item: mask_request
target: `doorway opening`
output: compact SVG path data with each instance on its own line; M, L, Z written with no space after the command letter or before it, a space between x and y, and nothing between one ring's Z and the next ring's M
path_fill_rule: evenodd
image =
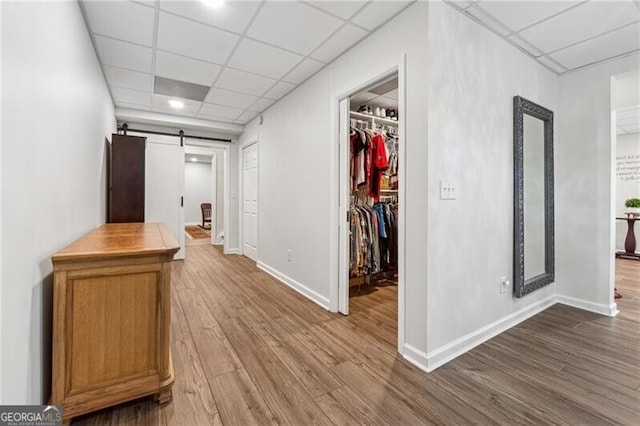
M226 192L227 173L226 169L227 153L226 148L201 144L186 138L184 159L185 165L185 179L184 204L185 216L184 231L187 245L199 244L224 245L228 202Z
M216 154L202 154L190 153L189 146L185 151L185 193L184 197L186 245L206 244L210 243L217 230L215 209L216 205Z
M612 77L612 115L611 132L613 165L612 203L612 211L615 221L613 233L615 253L613 281L610 286L613 291L614 299L620 312L625 315L625 307L634 308L628 303L640 294L640 282L637 278L640 274L640 223L640 191L640 83L639 70Z
M402 354L404 343L404 247L405 235L404 224L406 187L405 183L406 145L404 139L404 69L402 61L400 66L396 66L364 81L342 96L335 97L339 103L339 213L337 310L346 315L366 310L382 315L379 319L392 331L397 343L397 350Z

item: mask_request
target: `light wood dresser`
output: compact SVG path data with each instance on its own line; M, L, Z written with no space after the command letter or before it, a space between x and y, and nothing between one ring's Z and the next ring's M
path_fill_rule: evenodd
M174 379L170 348L171 262L180 246L163 223L111 223L102 226L53 255L54 281L52 396L50 403L63 406L63 421L68 424L73 417L148 395L154 395L159 404L168 402L172 399L171 389Z

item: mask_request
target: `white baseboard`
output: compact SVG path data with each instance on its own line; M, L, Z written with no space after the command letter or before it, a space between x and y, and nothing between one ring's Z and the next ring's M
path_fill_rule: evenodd
M326 309L329 310L329 299L310 289L304 285L258 260L257 264L258 268L269 274L291 288L314 302Z
M619 312L617 308L617 304L613 303L610 305L603 304L599 304L581 299L577 299L572 297L561 295L557 295L556 298L557 302L563 304L580 309L611 317L615 317Z
M240 254L240 250L237 248L230 248L223 254Z
M490 339L538 313L548 308L556 303L556 296L552 295L538 302L528 306L522 309L457 339L433 351L426 354L426 371L430 372L463 354Z
M420 369L428 373L427 364L427 354L419 349L407 343L403 344L403 356L406 360Z

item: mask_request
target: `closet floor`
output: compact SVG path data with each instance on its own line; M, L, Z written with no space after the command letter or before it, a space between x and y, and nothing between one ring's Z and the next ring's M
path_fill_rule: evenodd
M188 246L186 260L173 263L172 353L176 376L173 402L161 408L150 399L136 401L80 418L73 424L92 425L159 424L163 425L332 424L512 424L516 423L535 424L561 423L574 424L636 424L640 397L640 370L638 352L640 340L640 261L618 259L617 263L620 315L611 319L558 304L427 375L395 354L396 307L393 303L373 304L365 298L351 297L351 316L329 313L257 269L253 262L241 256L223 256L219 248L208 245ZM398 289L389 285L370 295L377 297Z

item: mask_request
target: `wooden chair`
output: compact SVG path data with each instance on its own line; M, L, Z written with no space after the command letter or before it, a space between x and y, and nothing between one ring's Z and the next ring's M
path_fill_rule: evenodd
M199 225L204 229L211 229L211 228L212 207L211 203L202 203L201 205L202 221L202 225ZM207 223L209 224L207 227Z

